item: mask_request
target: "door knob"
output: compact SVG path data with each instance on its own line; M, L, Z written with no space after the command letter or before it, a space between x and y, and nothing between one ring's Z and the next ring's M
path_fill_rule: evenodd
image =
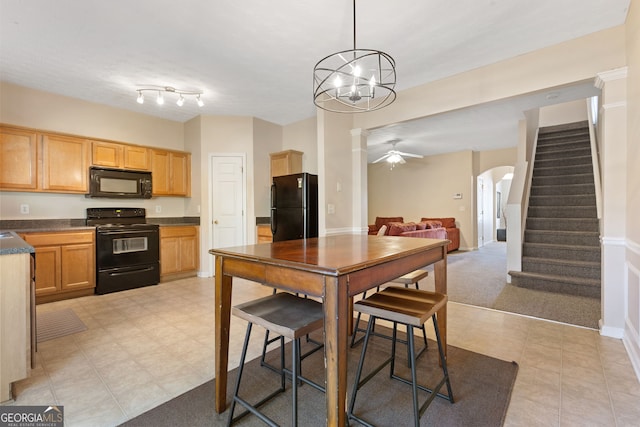
M214 224L218 224L218 221L216 220L214 220Z

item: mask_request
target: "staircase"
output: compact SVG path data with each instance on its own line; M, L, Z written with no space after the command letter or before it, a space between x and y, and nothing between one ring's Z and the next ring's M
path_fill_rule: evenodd
M588 121L542 128L539 132L525 231L521 272L509 271L513 284L521 287L567 294L601 298L601 267L599 233L588 123Z

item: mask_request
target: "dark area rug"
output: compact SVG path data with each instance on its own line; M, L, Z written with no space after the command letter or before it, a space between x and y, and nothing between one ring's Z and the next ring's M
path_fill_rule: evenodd
M448 346L448 364L455 401L454 405L444 399L436 398L421 419L421 425L454 426L503 426L518 368L516 362L507 362L455 347ZM189 427L226 425L229 410L219 415L214 412L215 384L212 380L169 401L123 424L127 427L190 426ZM355 413L378 426L402 426L413 425L413 415L410 386L389 378L387 366L358 392ZM259 364L259 358L246 363L240 396L251 402L256 402L279 386L279 376ZM325 395L306 384L299 388L299 426L325 426ZM428 349L418 360L418 378L420 383L427 386L434 385L440 378L442 372L437 363L437 344L430 340ZM289 382L286 391L264 405L261 410L281 425L291 425L291 386ZM367 368L376 365L389 355L391 342L376 336L370 341L364 373L368 372ZM320 350L304 360L302 366L304 376L321 383L324 376L323 354ZM399 344L395 371L408 379L410 375L407 367L406 346ZM349 397L362 343L349 351L349 375L348 379ZM242 426L264 426L262 422L250 414L233 425ZM231 401L238 369L229 372L227 402ZM278 357L277 350L272 350L267 357L275 363ZM420 392L420 401L424 401L428 393ZM288 363L290 355L290 344L286 349ZM242 411L238 404L236 415ZM385 328L375 328L381 333Z

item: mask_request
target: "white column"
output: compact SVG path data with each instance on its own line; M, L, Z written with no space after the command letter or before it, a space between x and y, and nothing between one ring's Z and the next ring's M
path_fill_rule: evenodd
M352 223L354 231L358 234L367 234L368 228L368 200L367 177L367 141L368 131L359 128L351 130L352 152L352 173L353 195L353 204Z
M627 67L597 74L595 85L602 90L602 103L599 122L601 174L602 179L603 209L601 228L602 272L602 318L600 322L600 334L621 339L624 335L627 300L626 294L625 259L626 255L625 242L626 207L627 143Z

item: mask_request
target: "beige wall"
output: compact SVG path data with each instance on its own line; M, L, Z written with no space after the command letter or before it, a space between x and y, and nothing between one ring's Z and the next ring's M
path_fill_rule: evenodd
M625 324L625 344L629 353L637 375L640 379L640 221L640 167L640 102L640 1L632 0L626 23L626 31L627 43L626 47L628 72L627 79L627 138L626 223L626 252L625 273L627 284L625 292L627 296L627 302Z
M283 129L281 126L258 119L254 119L254 139L253 143L254 151L254 174L255 184L254 188L255 196L255 215L261 217L268 217L270 214L270 188L271 184L270 173L270 153L282 151Z
M303 171L313 174L318 174L317 130L317 121L315 116L307 119L290 124L283 127L282 150L286 150L291 149L303 152Z
M540 108L539 117L539 126L541 127L558 125L559 124L570 123L587 120L587 100L583 99L571 102L563 103Z
M406 222L418 221L423 217L455 217L457 225L461 230L461 247L466 249L476 247L474 240L473 214L475 200L473 176L473 152L468 151L426 157L422 159L409 159L406 164L397 166L392 169L385 162L368 165L368 195L369 205L368 214L369 224L373 224L376 216L402 216ZM462 193L462 199L453 199L455 193Z
M370 129L394 123L444 112L492 101L591 79L599 72L624 66L626 61L625 46L625 26L619 26L526 54L400 92L395 103L384 109L366 114L354 115L354 128Z

